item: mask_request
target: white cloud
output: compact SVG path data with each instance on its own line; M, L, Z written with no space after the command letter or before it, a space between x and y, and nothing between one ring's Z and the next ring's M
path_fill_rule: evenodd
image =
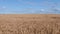
M43 9L41 9L41 11L46 11Z
M5 10L6 8L6 6L2 6L1 8L0 6L0 10Z
M4 9L7 7L5 6L1 7Z

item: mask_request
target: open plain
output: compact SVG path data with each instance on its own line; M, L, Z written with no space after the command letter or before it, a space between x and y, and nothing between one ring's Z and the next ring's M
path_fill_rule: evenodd
M0 18L0 34L60 34L60 15L58 14L28 14L30 15L24 14L26 15L22 14L11 14L7 15L7 14L2 15L1 13Z

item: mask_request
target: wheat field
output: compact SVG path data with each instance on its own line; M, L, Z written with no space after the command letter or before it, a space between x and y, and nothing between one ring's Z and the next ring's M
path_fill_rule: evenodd
M25 14L26 15L22 14L7 14L9 15L5 14L7 15L3 14L5 15L0 14L0 34L60 34L60 15L58 14L31 14L27 15Z

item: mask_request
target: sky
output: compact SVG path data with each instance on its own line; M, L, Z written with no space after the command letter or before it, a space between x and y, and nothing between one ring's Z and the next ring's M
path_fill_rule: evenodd
M0 14L60 14L60 0L0 0Z

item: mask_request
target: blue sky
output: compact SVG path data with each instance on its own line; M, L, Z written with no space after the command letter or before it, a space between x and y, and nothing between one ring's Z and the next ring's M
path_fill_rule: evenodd
M60 1L60 0L0 0L0 14L60 14L60 3L59 5Z

